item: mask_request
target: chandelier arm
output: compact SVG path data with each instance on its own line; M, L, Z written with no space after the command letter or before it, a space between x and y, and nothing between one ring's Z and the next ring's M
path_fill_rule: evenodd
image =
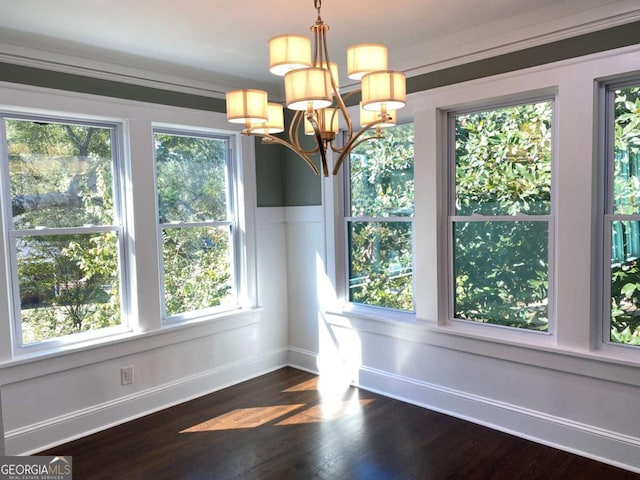
M353 137L353 131L348 129L348 135L347 142L343 147L334 146L333 143L330 145L332 150L336 153L341 154L346 150L354 148L354 146L350 143ZM362 127L357 136L360 136L363 132L363 130L366 130L381 123L385 122L391 119L390 115L386 112L382 113L380 119L367 124ZM361 91L359 90L349 92L344 96L344 101L355 94ZM379 131L374 138L382 138L383 136Z
M324 142L322 136L316 117L311 111L306 114L306 118L312 126L314 131L315 136L318 146L321 157L322 168L324 176L326 177L329 175L328 170L328 166L326 156L326 147Z
M304 159L307 164L313 171L315 175L320 175L320 171L313 162L306 152L297 147L293 144L283 139L270 134L264 134L252 132L250 130L246 130L242 132L242 133L247 135L261 137L264 142L269 144L273 143L277 143L284 146L288 148Z
M353 125L344 100L338 91L339 85L335 85L335 80L331 74L331 82L336 99L337 106L341 112L346 124L349 138L352 136L353 130ZM325 59L328 68L330 62L326 37L323 33L321 36ZM346 100L356 92L350 92L345 97ZM333 143L330 144L333 151L341 151L334 148Z
M356 147L366 141L373 139L379 139L383 137L382 133L376 129L376 134L359 140L359 139L367 130L373 126L383 123L385 120L381 118L365 125L354 135L349 140L341 150L338 159L334 165L333 175L337 174L347 155Z
M293 119L289 128L289 140L296 150L308 155L316 154L319 150L319 145L311 149L304 149L300 143L300 137L299 132L302 127L303 129L304 119L305 113L301 111L297 111L294 115Z

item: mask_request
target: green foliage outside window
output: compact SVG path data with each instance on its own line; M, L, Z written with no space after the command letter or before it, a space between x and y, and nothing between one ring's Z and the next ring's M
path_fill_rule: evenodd
M615 220L611 222L611 319L610 338L612 342L640 346L640 223L634 216L640 213L640 86L617 89L614 93L614 111L613 206L613 214L630 216L629 221Z
M111 141L112 132L110 128L8 119L5 123L9 158L9 181L16 255L23 343L27 344L71 334L113 326L121 324L120 299L120 281L117 237L114 231L71 234L59 229L96 225L111 225L114 219ZM18 235L24 231L32 231L42 227L51 229L48 235Z
M547 101L455 116L455 207L453 227L454 287L454 317L478 322L525 329L544 331L548 329L548 221L544 219L509 220L505 217L521 215L549 215L551 211L551 130L552 102ZM502 219L492 220L496 215Z
M191 312L234 302L232 283L232 234L230 226L203 226L202 222L222 222L230 220L227 190L227 139L156 132L155 141L159 218L162 229L162 248L164 279L164 293L166 316L172 316L187 312ZM189 226L172 226L171 222L189 222Z
M350 220L348 226L349 274L349 301L356 303L409 311L413 311L413 271L412 238L413 194L414 190L413 173L413 124L405 124L385 129L383 139L364 142L351 153L349 165L350 199ZM387 217L406 217L408 221L392 220Z

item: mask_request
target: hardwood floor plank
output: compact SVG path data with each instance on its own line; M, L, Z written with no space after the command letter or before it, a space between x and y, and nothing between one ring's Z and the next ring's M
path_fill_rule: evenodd
M42 455L73 455L74 478L81 480L106 479L160 480L241 479L332 479L462 479L466 480L519 479L640 480L639 475L415 406L354 388L338 394L319 392L316 376L291 368L285 368L269 374L46 451Z

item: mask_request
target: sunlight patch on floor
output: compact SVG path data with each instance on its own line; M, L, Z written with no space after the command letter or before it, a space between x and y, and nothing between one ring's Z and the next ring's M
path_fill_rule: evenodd
M360 400L349 400L336 403L330 405L324 404L316 405L276 423L277 426L328 422L338 420L344 417L355 415L361 412L361 408L374 401L372 399L364 399Z
M213 431L256 428L263 425L291 412L306 406L305 404L292 404L285 405L258 407L237 409L209 420L193 426L180 432L181 433L210 432Z
M306 391L318 391L318 377L313 378L289 388L282 391L284 393L288 393Z

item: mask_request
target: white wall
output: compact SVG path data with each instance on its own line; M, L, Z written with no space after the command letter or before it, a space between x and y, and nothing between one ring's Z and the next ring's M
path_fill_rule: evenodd
M358 316L331 305L331 299L320 298L311 286L324 283L323 261L330 265L335 261L331 237L322 238L323 218L311 206L306 218L315 218L315 222L296 222L286 228L300 243L289 243L289 285L296 285L295 301L290 295L290 344L290 361L293 365L329 376L337 372L352 371L352 381L361 387L639 472L640 468L640 350L627 351L599 344L598 310L592 296L601 294L596 281L600 266L591 262L602 240L597 231L598 142L594 116L597 112L597 81L640 70L640 47L634 47L414 94L409 106L415 121L415 170L416 180L415 233L416 320L404 323L380 317ZM524 93L541 91L556 94L557 158L555 267L556 327L550 336L451 322L447 319L445 209L440 119L442 110L507 98L521 98ZM331 220L333 188L330 180L326 190L325 207ZM334 282L332 267L328 269L328 280ZM319 262L312 256L326 252Z
M6 454L27 454L58 444L256 376L287 364L287 316L286 232L282 210L260 212L255 206L255 168L252 151L253 139L238 140L243 171L240 200L247 205L241 223L246 247L244 252L247 287L242 309L178 325L163 326L160 316L157 260L158 254L155 218L151 130L152 122L171 123L230 131L223 114L154 105L0 83L0 109L20 108L109 118L132 127L126 139L132 153L131 179L134 186L131 192L138 214L132 221L136 238L134 247L133 284L137 285L133 308L135 314L132 331L94 344L70 345L59 350L23 354L11 348L8 316L9 302L0 279L0 436L5 436ZM134 366L134 384L120 385L120 368Z
M7 454L22 454L34 452L107 427L242 381L286 365L287 327L287 310L285 242L285 223L260 215L257 222L259 309L210 322L80 352L34 362L4 366L0 370L3 415ZM120 386L120 367L132 364L135 368L134 385Z

